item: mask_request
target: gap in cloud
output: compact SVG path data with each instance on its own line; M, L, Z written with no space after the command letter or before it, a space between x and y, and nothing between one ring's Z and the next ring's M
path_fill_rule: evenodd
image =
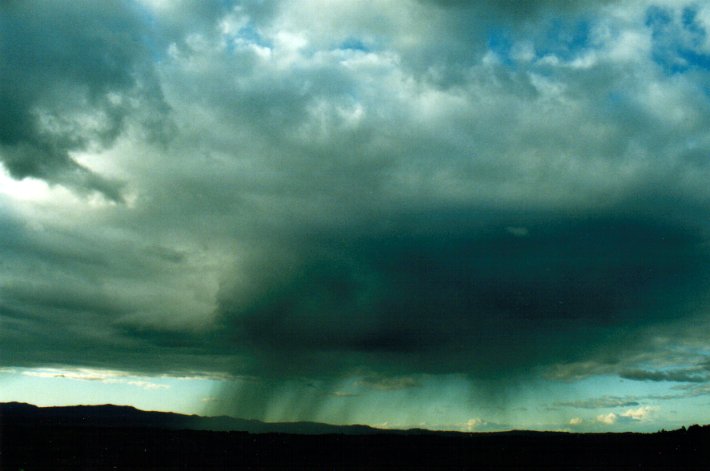
M554 19L538 47L538 57L543 57L549 55L553 55L567 62L574 60L583 51L587 50L591 45L591 21L584 19L580 19L570 22L566 22L561 19Z
M666 74L671 75L686 73L695 70L705 71L710 70L710 54L706 50L707 32L698 16L698 8L686 7L679 12L672 9L653 6L646 10L645 24L651 31L653 43L652 48L652 59Z
M51 198L52 188L44 180L28 177L18 180L13 178L8 173L3 166L0 166L0 194L6 195L14 200L25 201L45 201Z
M345 40L339 45L339 49L346 50L350 50L364 52L370 52L371 48L366 45L363 41L355 37L350 37Z
M512 37L510 31L498 28L492 28L488 34L487 41L487 49L496 55L502 64L510 67L514 65L511 52L514 42Z
M487 47L490 52L494 53L503 65L510 67L514 67L519 64L529 62L536 62L542 59L546 58L569 63L580 57L583 53L593 47L592 21L586 18L567 19L561 18L554 18L549 20L541 31L534 33L529 31L498 27L489 29L487 37Z
M239 21L240 24L231 23L227 20L223 21L221 27L227 50L230 54L234 54L245 48L249 48L257 51L261 51L263 56L268 51L273 50L274 46L273 41L265 37L256 25L247 18L243 18L232 21Z

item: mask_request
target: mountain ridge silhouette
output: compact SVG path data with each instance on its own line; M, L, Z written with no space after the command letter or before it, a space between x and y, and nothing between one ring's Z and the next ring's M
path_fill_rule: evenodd
M0 468L15 471L22 469L90 469L94 470L139 469L273 469L458 469L627 469L632 470L706 469L710 459L710 425L696 425L672 431L651 433L578 433L513 430L505 432L441 432L422 429L400 430L381 430L364 425L342 426L312 422L272 423L228 417L205 417L153 411L143 411L131 406L110 405L42 407L16 402L0 404Z
M216 416L202 416L194 414L189 415L172 412L142 410L132 406L111 404L91 405L56 406L42 407L27 403L18 402L0 403L0 421L29 422L38 422L45 425L108 427L145 427L175 430L234 431L253 433L334 434L364 434L398 432L390 429L385 430L359 424L347 425L338 425L309 421L287 422L266 422L254 419L244 419L224 415Z

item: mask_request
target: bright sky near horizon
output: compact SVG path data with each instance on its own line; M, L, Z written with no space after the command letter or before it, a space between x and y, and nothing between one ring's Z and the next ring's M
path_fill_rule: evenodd
M566 1L346 0L249 0L4 1L0 5L0 400L50 405L116 403L149 409L283 421L298 420L474 431L517 428L588 431L652 431L710 421L710 4L678 0Z

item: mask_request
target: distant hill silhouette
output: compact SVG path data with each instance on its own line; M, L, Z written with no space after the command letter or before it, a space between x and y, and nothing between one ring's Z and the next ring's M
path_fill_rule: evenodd
M235 418L227 416L207 417L174 413L139 410L131 406L103 405L87 405L52 407L38 407L30 404L13 402L14 403L0 403L0 421L6 421L47 426L124 427L144 427L177 430L238 431L253 433L326 434L368 434L389 432L363 425L351 425L343 426L312 422L288 422L272 423L255 420Z
M637 470L710 469L710 426L697 425L673 431L650 434L624 433L576 434L572 433L515 431L495 433L434 432L423 430L394 431L377 429L366 426L339 426L309 422L289 423L270 423L226 417L206 417L159 412L148 412L125 406L101 406L41 407L20 403L0 403L0 469L13 471L43 469L130 470L145 469L426 469L591 469L632 469Z

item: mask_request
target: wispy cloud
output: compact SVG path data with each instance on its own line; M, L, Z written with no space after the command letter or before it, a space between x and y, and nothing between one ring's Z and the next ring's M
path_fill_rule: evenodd
M658 382L662 381L677 382L690 382L697 383L710 381L710 377L707 372L696 368L684 369L665 371L635 370L627 370L623 371L619 374L622 378L640 381L651 381Z
M370 389L386 391L393 391L421 387L420 379L410 376L384 377L382 376L368 376L357 381L357 385Z
M562 401L554 403L554 406L561 407L566 407L588 409L609 408L620 407L639 406L639 399L636 397L628 396L624 397L612 396L603 396L599 397L581 400L567 401Z
M38 369L29 369L21 371L23 375L38 378L56 378L80 381L94 381L106 384L123 384L149 390L170 389L169 385L154 382L147 379L142 379L124 372L109 370L90 369L84 368L70 369L48 368L42 368Z

